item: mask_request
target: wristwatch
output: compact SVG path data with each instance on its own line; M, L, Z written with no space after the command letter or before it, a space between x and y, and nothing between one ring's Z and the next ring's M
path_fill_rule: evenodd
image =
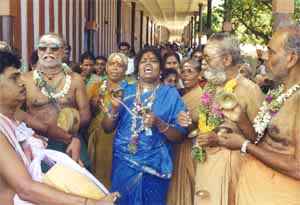
M247 140L245 140L241 147L240 151L242 154L246 154L247 152L247 147L250 142L251 144L251 141Z

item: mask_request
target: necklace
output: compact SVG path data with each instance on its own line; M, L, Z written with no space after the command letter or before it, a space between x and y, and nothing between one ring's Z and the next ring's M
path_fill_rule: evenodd
M272 118L276 115L283 105L286 100L290 97L297 91L300 89L300 85L296 84L289 89L284 93L284 89L283 85L280 85L277 89L269 91L261 107L260 108L258 113L254 120L254 122L253 126L257 134L255 142L255 144L258 144L263 137L265 132L265 131L270 123Z
M57 99L65 96L68 92L71 86L71 76L67 74L65 74L65 84L63 88L60 92L54 92L57 90L50 85L48 83L44 78L42 74L39 70L35 70L34 72L33 70L33 79L36 85L41 91L43 95L47 97L52 101L56 102Z
M54 76L64 71L60 69L61 70L59 70L55 72L50 72L48 73L44 71L40 71L41 74L47 78L47 79L52 80Z
M157 91L160 86L159 84L155 87L150 96L146 98L143 103L141 98L142 92L141 86L138 83L137 87L137 90L135 100L133 104L133 108L131 110L132 114L133 113L132 117L131 126L131 137L130 141L128 145L128 149L130 153L134 154L137 152L138 140L139 135L144 131L146 136L151 136L152 132L151 128L149 128L145 127L145 122L144 124L143 116L147 113L151 112L153 103L154 103L156 97L156 93Z

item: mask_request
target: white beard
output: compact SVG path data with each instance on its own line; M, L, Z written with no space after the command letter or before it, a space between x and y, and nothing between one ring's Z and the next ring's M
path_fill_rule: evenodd
M43 66L44 67L48 67L52 68L50 67L55 67L61 65L62 61L57 59L49 61L44 61L42 58L40 61L39 59L39 64Z
M224 83L225 81L226 83L227 78L226 74L224 70L225 69L214 69L210 68L205 71L204 72L204 76L206 80L207 78L207 81L213 83L215 85L220 85Z

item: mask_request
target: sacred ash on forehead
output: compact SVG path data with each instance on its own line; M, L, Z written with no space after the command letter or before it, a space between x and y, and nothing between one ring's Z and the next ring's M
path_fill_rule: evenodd
M39 44L41 44L46 45L44 44L50 45L48 44L56 45L58 47L62 47L63 45L63 43L61 39L57 36L49 34L50 35L45 35L41 37Z

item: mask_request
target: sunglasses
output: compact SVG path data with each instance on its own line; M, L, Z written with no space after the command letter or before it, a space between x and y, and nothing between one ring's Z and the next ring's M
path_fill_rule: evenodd
M39 45L38 48L38 50L45 52L47 49L48 48L49 48L51 52L56 52L60 49L62 48L62 47L55 45L48 45L50 46L43 45Z

